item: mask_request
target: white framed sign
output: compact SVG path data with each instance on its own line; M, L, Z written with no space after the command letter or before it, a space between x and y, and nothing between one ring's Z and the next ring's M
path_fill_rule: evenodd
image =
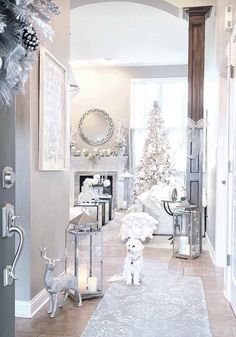
M67 70L51 53L44 48L40 48L40 72L39 95L39 170L52 171L66 170L66 146L67 114Z

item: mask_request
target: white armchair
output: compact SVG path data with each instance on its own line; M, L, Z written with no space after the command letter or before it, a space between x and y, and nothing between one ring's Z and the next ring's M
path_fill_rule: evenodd
M143 211L147 213L151 216L158 220L159 223L154 233L157 234L172 234L173 228L172 217L167 214L164 209L163 204L160 200L169 200L171 187L165 184L160 184L162 185L157 185L153 186L150 190L139 195L137 199L137 203L142 205Z

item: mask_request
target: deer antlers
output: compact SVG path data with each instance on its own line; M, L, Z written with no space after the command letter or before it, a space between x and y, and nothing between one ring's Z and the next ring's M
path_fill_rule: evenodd
M50 262L50 260L46 255L47 248L46 247L42 249L40 249L40 254L42 258L43 259L47 262Z
M51 259L46 256L47 248L45 247L41 249L40 250L40 254L42 258L43 259L47 262L46 263L52 262L54 263L59 262L63 262L66 260L64 259L59 259L55 258L57 259L51 258Z

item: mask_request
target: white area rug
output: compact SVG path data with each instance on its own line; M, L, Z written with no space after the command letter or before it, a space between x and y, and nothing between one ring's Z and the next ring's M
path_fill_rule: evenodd
M206 305L202 282L199 277L166 275L162 275L154 279L146 276L141 287L130 286L128 287L121 283L113 283L98 306L88 323L81 337L212 337L210 330Z

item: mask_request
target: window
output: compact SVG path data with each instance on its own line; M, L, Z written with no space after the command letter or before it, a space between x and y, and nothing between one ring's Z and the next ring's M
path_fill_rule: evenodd
M132 168L137 167L141 158L145 139L148 117L154 101L158 101L160 105L170 145L172 158L178 175L183 176L186 170L186 132L187 110L187 78L169 78L167 79L138 79L132 80L131 87L131 119L130 121L132 133Z

